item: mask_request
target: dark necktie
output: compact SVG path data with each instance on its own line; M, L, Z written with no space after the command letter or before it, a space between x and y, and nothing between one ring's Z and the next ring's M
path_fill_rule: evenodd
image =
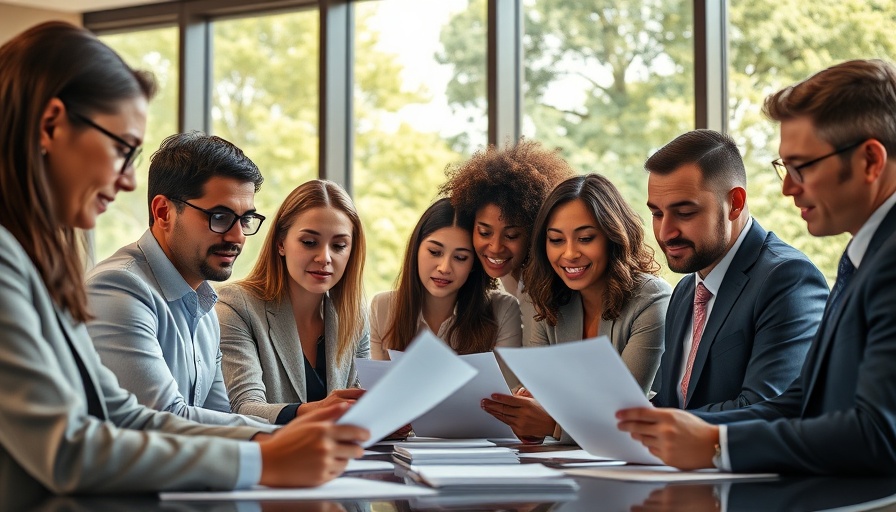
M845 250L839 262L837 276L833 287L830 294L825 312L826 317L838 304L844 290L849 283L856 269Z

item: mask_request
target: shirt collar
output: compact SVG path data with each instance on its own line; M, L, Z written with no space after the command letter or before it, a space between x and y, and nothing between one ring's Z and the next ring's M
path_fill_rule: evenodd
M871 240L874 234L883 220L896 203L896 193L893 193L881 206L877 208L867 220L849 243L846 251L853 265L858 268L867 250Z
M713 296L717 296L722 282L733 259L746 237L753 224L753 220L751 216L745 225L742 229L734 245L728 251L718 264L712 269L705 279L702 279L699 274L695 272L695 286L701 283L711 292Z
M198 296L200 306L206 311L210 310L217 301L217 295L212 287L207 281L203 281L197 289L193 290L173 265L150 230L147 230L138 242L138 246L143 252L150 268L159 285L161 291L166 301L171 302L183 299L186 295L194 294Z

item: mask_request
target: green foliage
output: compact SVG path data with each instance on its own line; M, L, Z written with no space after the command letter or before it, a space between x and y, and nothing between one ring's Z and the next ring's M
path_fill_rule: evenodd
M610 178L645 219L646 180L642 166L649 155L677 135L694 128L693 19L690 0L617 1L531 0L525 4L525 100L525 134L549 145L562 148L564 155L579 172L598 172ZM777 128L760 114L763 97L816 71L848 58L894 57L896 0L807 2L800 0L756 0L749 2L729 2L729 80L730 131L742 149L748 171L748 195L751 212L764 226L805 252L832 281L847 236L819 240L810 236L791 201L780 194L780 183L768 164L776 155ZM459 106L483 104L485 99L468 86L486 80L483 57L465 44L463 30L474 17L470 10L457 15L441 34L444 49L435 58L455 66L454 77L446 90L452 103ZM666 277L674 281L679 277L665 271Z

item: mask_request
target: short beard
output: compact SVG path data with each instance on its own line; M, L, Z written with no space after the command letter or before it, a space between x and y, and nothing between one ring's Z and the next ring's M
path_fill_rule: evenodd
M200 273L204 280L219 282L226 281L232 274L233 268L232 264L225 264L217 268L210 265L207 259L201 262L199 268ZM216 252L236 252L237 258L242 249L236 244L225 243L215 245L209 248L207 254L209 256Z
M667 263L672 271L683 274L694 273L710 266L723 258L727 251L728 247L728 241L725 235L725 216L720 210L719 221L716 226L716 236L713 241L717 242L699 251L695 250L694 255L677 263L667 257Z

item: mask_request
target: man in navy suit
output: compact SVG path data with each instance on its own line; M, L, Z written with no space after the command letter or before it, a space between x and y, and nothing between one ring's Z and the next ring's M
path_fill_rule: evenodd
M747 211L745 166L734 142L727 136L711 130L696 130L681 135L656 152L645 164L648 177L648 206L652 213L654 233L672 271L689 274L676 286L667 311L665 325L665 351L653 388L657 393L653 400L655 406L712 411L736 409L780 395L797 377L823 311L828 292L826 280L806 256L766 230Z
M896 214L896 72L894 65L878 60L844 62L766 98L764 112L781 126L780 159L773 163L783 181L783 194L792 197L812 235L827 236L848 232L853 236L844 252L824 315L798 379L779 397L737 410L696 415L673 409L630 409L617 412L620 427L668 464L685 469L717 467L740 472L767 471L827 474L896 474Z

